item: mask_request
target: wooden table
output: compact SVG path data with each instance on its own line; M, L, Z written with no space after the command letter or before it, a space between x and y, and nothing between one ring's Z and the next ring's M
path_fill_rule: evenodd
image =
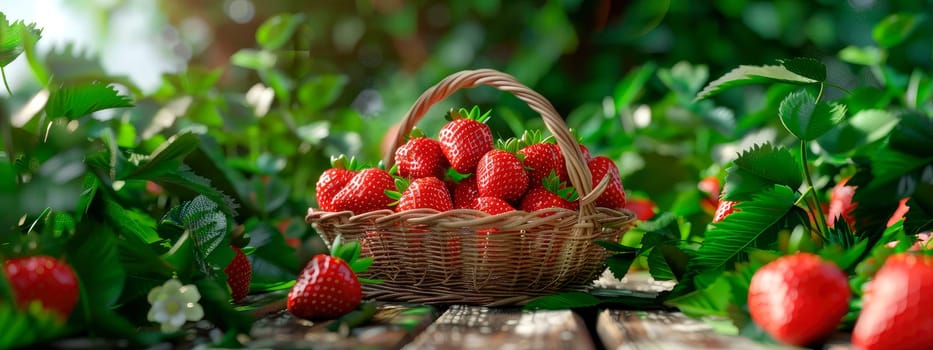
M747 338L716 333L711 326L677 312L663 311L599 310L523 311L518 308L493 308L458 305L444 307L398 304L379 304L376 316L368 323L351 331L334 332L326 330L328 323L318 324L295 318L282 309L282 304L273 303L257 311L265 314L255 324L249 338L244 340L245 346L260 348L369 349L572 349L781 349L786 347L761 344ZM652 281L646 274L632 274L622 281L607 280L606 276L596 283L649 296L672 287L673 283ZM839 339L827 344L825 348L835 350L852 349L842 334Z

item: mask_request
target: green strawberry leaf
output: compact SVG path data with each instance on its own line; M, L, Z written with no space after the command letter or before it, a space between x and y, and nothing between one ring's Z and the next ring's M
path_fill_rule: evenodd
M31 23L27 24L22 21L16 21L11 24L3 13L0 11L0 69L8 65L24 52L23 34L28 33L37 39L41 37L42 29L37 28L35 23Z
M898 125L898 118L891 112L879 109L865 109L858 112L847 120L841 125L820 136L817 140L822 149L829 153L844 156L856 151L860 147L880 140L888 136L891 130Z
M332 332L345 332L348 334L354 328L364 324L371 319L376 314L378 310L375 303L371 302L363 302L354 310L338 318L327 325L327 329Z
M232 227L233 219L236 215L236 210L239 206L233 199L229 197L223 192L213 187L210 180L194 173L187 165L183 164L174 171L158 175L151 180L164 187L172 193L181 194L187 191L192 197L197 196L204 196L217 203L223 203L218 207L225 215L227 219L228 228Z
M711 316L728 317L728 307L732 301L731 287L726 278L720 276L716 281L703 289L696 290L687 294L672 298L665 301L665 305L675 307L688 316L697 318L707 316Z
M656 64L650 61L628 73L622 80L618 82L614 90L613 97L616 112L621 111L629 107L633 102L637 96L642 90L657 68Z
M616 242L602 240L598 240L593 242L601 246L606 249L612 252L623 253L629 253L638 251L638 248L623 245Z
M122 179L152 179L167 173L177 171L185 157L198 148L200 141L199 136L193 133L188 132L180 134L174 135L164 142L147 157L138 160L138 167Z
M0 348L8 349L25 347L39 344L43 342L55 339L65 334L65 325L54 311L47 310L41 307L39 303L32 303L25 311L5 304L0 309L0 329L4 329L0 334Z
M933 115L928 115L920 112L912 111L900 115L900 121L893 130L890 135L890 148L919 157L929 157L933 156Z
M541 297L533 300L524 306L524 310L559 310L584 308L596 306L600 304L601 300L597 297L585 292L565 292L557 294Z
M230 249L217 249L226 248L231 244L227 233L229 225L226 216L220 206L206 196L200 195L170 211L163 220L173 222L184 228L192 241L196 253L195 256L200 270L209 276L213 276L215 272L223 269L233 260L234 252Z
M845 116L845 106L837 104L830 105L823 103L817 104L816 99L805 90L799 90L788 95L781 103L779 109L779 116L784 126L788 131L799 139L809 141L821 136L843 120Z
M889 48L897 45L904 41L925 18L922 14L916 14L901 13L897 14L892 14L888 16L881 21L873 28L872 35L876 42L883 48Z
M637 257L637 254L634 250L626 253L618 253L611 255L606 259L606 263L610 271L616 279L622 279L627 273Z
M933 175L928 178L922 179L911 197L906 204L910 207L909 211L905 214L905 219L903 223L905 231L911 233L916 233L929 231L933 230ZM924 171L924 174L933 174L933 165L929 165Z
M117 230L125 235L134 235L139 237L139 239L148 244L154 243L163 240L156 231L157 221L152 216L135 208L126 209L114 200L104 196L104 213L109 221Z
M736 211L708 230L701 246L687 264L687 270L694 273L727 269L736 262L741 261L749 248L766 245L771 242L759 242L759 239L780 228L784 218L795 204L799 196L791 187L780 185L774 185L772 189L765 190L749 199L736 204Z
M782 147L776 147L769 144L755 145L749 150L742 152L727 170L726 183L723 189L723 198L727 200L740 201L751 199L755 194L771 189L775 185L782 185L797 189L803 182L799 160L792 155L789 150Z
M305 19L304 14L282 14L271 17L261 24L256 31L256 40L265 50L276 50L285 45Z
M755 66L741 65L717 79L711 82L698 93L695 100L700 100L712 96L732 87L769 82L779 82L802 85L821 83L825 77L825 65L821 75L819 67L823 64L817 61L808 59L793 59L783 61L781 65L773 65ZM788 68L788 64L793 70Z
M99 82L94 82L60 88L51 91L45 109L46 115L52 118L63 116L73 119L87 115L101 110L113 108L132 107L133 104L128 97L120 95L114 88L106 84Z

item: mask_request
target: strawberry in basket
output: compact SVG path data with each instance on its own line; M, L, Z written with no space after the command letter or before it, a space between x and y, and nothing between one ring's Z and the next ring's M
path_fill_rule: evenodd
M490 128L485 123L489 118L489 112L481 114L478 106L469 111L464 108L457 110L452 110L448 113L448 117L451 121L442 127L439 133L438 138L442 151L453 169L462 174L473 173L481 157L487 152L494 148L493 138Z
M530 131L525 131L520 140L521 149L518 152L519 156L523 158L523 165L527 169L530 187L534 187L542 184L542 182L550 173L554 172L561 181L568 181L568 176L564 156L557 144L553 143L553 138L549 136L544 139L540 130L532 130Z
M316 191L315 193L319 208L324 211L338 211L334 204L334 199L339 192L351 181L358 171L354 157L349 159L343 155L330 158L332 167L323 172L316 184Z
M517 140L511 139L507 141L499 141L499 149L490 150L481 157L476 168L476 182L479 196L498 197L509 202L514 202L520 199L527 189L529 181L521 160L513 151L517 149Z

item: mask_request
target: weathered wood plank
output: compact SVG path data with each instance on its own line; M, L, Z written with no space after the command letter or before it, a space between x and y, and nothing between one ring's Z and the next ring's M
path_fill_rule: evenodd
M700 321L690 318L679 312L651 311L607 310L601 313L597 321L597 332L606 349L613 350L642 349L663 349L667 350L694 349L781 349L783 347L765 345L745 337L725 335L714 332L711 326Z
M439 313L436 308L428 306L379 305L375 316L365 324L357 327L348 332L346 330L334 332L327 329L330 322L317 323L294 317L283 309L257 321L250 334L251 341L246 343L247 347L270 348L282 348L299 349L303 348L326 349L372 348L377 349L398 349L410 341L436 319Z
M570 311L523 311L513 308L492 308L456 305L451 307L411 343L405 346L405 350L427 349L591 349L595 347L584 322L577 315Z

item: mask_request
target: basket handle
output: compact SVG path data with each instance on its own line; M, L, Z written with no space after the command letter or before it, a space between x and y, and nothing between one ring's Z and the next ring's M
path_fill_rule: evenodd
M578 143L569 130L565 122L550 102L543 96L521 83L512 75L490 69L460 71L450 75L423 92L406 114L399 127L394 142L384 155L384 162L388 168L394 164L394 156L396 149L405 143L405 139L417 122L425 115L432 105L444 99L460 89L486 85L508 92L525 102L533 110L539 113L549 131L555 138L564 156L570 182L579 194L581 218L595 213L594 199L606 186L607 181L603 180L594 191L591 174Z

